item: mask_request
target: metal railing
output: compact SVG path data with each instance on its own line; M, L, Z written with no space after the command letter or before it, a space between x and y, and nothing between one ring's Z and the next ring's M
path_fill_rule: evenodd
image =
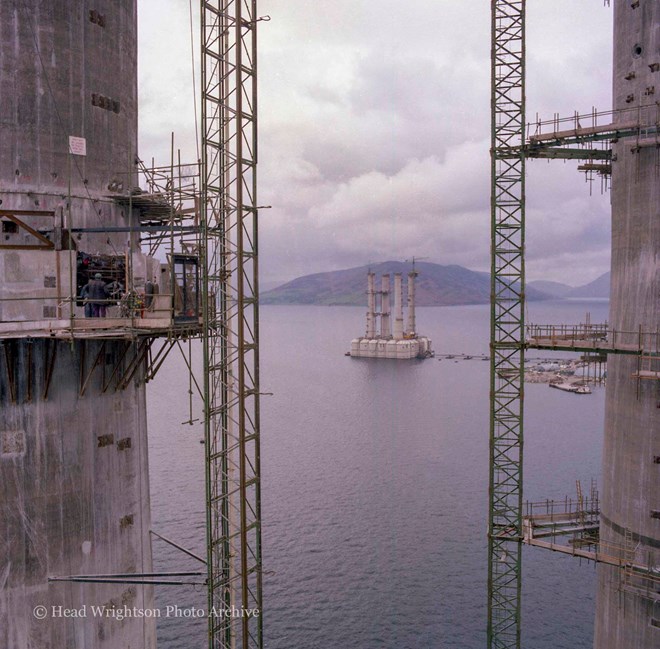
M549 521L555 521L573 518L577 520L584 514L591 515L600 513L600 504L598 494L579 499L566 496L563 500L549 500L533 502L527 501L524 505L524 517L530 519L543 519Z
M656 113L655 126L660 122L660 108L657 103L653 103L638 105L614 110L598 111L593 107L591 113L582 113L574 112L572 116L560 117L558 112L550 120L540 120L538 116L534 122L527 123L526 128L528 141L538 136L563 132L571 130L579 131L583 129L595 129L600 127L605 128L613 124L615 118L620 118L621 122L641 124L643 115L647 114L649 109L654 109Z
M618 350L628 352L656 354L660 353L660 331L644 331L640 328L635 331L626 331L611 329L607 323L599 324L581 323L583 324L531 324L526 326L526 340L528 346L574 346L579 348L586 343L592 348L605 349L614 352Z

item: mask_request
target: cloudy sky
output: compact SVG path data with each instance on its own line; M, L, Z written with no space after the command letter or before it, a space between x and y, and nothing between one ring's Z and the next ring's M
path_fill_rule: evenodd
M261 212L260 244L262 280L268 286L305 274L415 256L443 264L458 264L477 270L489 269L489 216L490 6L489 0L260 0L259 13L272 19L259 25L259 76L260 128L259 203L274 206ZM528 119L543 118L611 108L612 11L601 0L527 0ZM527 270L529 279L550 279L576 285L590 281L609 269L609 196L596 179L590 188L574 163L531 161L527 173ZM173 131L184 158L196 160L189 0L138 0L140 27L140 151L143 158L169 162L169 132ZM198 50L198 1L193 0L193 37Z

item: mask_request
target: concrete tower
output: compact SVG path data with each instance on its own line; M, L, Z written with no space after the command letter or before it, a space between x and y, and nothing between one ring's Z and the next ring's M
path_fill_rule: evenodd
M396 340L400 340L403 338L404 328L402 289L402 273L394 273L394 317L393 338Z
M407 286L408 294L408 306L407 333L411 335L415 335L416 331L415 302L415 278L417 277L418 273L414 270L408 273L408 282Z
M383 338L388 338L391 336L390 309L390 274L383 274L381 280L381 325L380 336Z
M375 273L369 272L368 275L368 287L367 291L368 303L367 317L366 334L366 338L372 339L375 337L376 305L375 278Z
M135 355L136 341L77 327L88 322L75 298L96 264L106 281L116 277L123 260L133 267L136 285L153 269L126 232L136 214L107 196L111 191L127 193L134 185L137 136L137 32L135 0L53 0L37 2L2 0L0 7L0 207L2 234L0 245L0 647L57 649L146 648L156 645L153 621L127 618L122 621L93 617L89 606L153 608L153 588L137 585L48 581L48 577L147 572L151 570L149 494L144 366ZM57 607L79 609L87 604L86 618L57 618ZM32 614L36 607L45 606L46 620Z
M637 380L638 360L631 356L609 355L605 426L602 505L600 536L605 553L609 544L624 548L633 562L657 569L660 565L660 397L657 380ZM655 135L646 140L622 139L615 144L612 180L612 275L610 321L614 330L657 332L660 319L660 180L657 143ZM660 91L660 2L648 0L633 1L614 0L614 109L621 110L648 105L652 107L627 112L615 118L620 123L640 120L642 125L658 125L657 101ZM635 577L623 578L621 569L600 565L594 649L654 649L660 646L660 592ZM657 348L657 343L646 341L646 348Z

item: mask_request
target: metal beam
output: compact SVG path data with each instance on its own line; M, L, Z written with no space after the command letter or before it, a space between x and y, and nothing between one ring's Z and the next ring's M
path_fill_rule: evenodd
M612 160L612 153L611 149L595 149L573 148L551 146L533 145L526 145L524 148L524 153L527 158L544 159L564 159L587 160Z
M636 139L631 143L631 147L656 146L660 144L658 137L660 131L657 126L651 125L628 124L616 125L611 124L597 127L578 128L546 134L530 136L527 143L511 147L498 153L499 157L517 159L522 153L529 158L555 159L600 160L612 160L612 149L573 148L596 142L615 142L621 139Z
M186 548L176 543L170 539L159 534L152 530L150 530L150 534L154 536L189 556L206 565L206 560L197 554Z
M15 223L18 227L23 229L43 243L39 245L30 246L30 249L43 249L45 250L54 249L54 243L38 231L31 227L15 216L6 212L1 216ZM21 246L24 248L27 246Z
M624 346L614 347L605 341L591 344L566 341L548 341L546 342L528 342L525 346L526 349L535 349L557 351L564 351L601 354L605 355L614 354L641 356L644 352L644 350L622 347ZM658 352L649 352L649 355L658 355Z

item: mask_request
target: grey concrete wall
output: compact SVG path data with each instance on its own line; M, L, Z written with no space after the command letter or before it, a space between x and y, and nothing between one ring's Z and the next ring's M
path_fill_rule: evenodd
M2 0L0 8L0 128L4 142L0 150L0 182L4 191L53 190L66 195L70 176L72 194L86 196L89 191L94 196L107 191L107 186L119 173L132 167L137 145L137 25L135 0ZM87 139L87 157L76 156L69 175L68 135L83 137ZM119 102L118 113L114 104L109 108L92 104L93 95ZM92 10L102 17L94 21L90 19Z
M151 571L148 459L144 386L134 379L124 391L101 393L102 376L108 377L120 353L118 343L106 343L105 368L97 367L84 396L78 396L82 344L59 343L48 399L42 399L48 365L45 340L11 342L10 350L13 368L14 404L6 379L0 382L2 421L0 429L0 634L1 648L69 649L147 647L155 646L154 620L126 619L122 621L93 615L91 606L153 608L153 588L118 584L109 585L47 582L49 576ZM86 618L52 618L52 606L78 609L87 605ZM97 354L100 342L87 342L86 367L90 367ZM31 611L37 606L47 606L48 618L36 620Z
M124 192L137 184L135 160L137 153L137 24L135 0L43 0L27 3L22 0L1 0L0 5L0 176L0 209L53 211L55 216L21 217L29 227L46 232L52 240L54 227L93 228L135 226L138 218L126 208L117 206L111 199L113 183L123 183ZM128 233L101 232L74 234L74 248L90 254L122 255L129 247ZM22 228L16 233L1 233L2 243L10 245L29 245L39 242ZM86 138L86 156L69 155L69 135ZM0 287L0 298L11 297L11 287L3 283ZM35 277L35 289L43 288L43 277ZM133 249L139 249L137 236L133 234Z
M0 180L0 210L38 210L55 212L56 216L21 216L21 220L30 227L45 234L52 242L54 228L62 226L76 228L134 227L138 224L136 209L130 216L128 208L118 206L111 198L91 199L85 196L69 198L66 194L38 192L20 193L7 190L5 184ZM122 255L129 247L129 232L106 232L80 232L73 235L73 249L93 254ZM40 242L24 229L20 227L16 233L0 233L0 239L3 243L11 245L32 245ZM133 233L133 249L138 250L138 235ZM63 247L69 248L68 241Z
M136 185L135 162L137 150L137 24L135 0L41 0L27 3L22 0L3 0L0 4L0 130L2 137L0 152L0 209L21 210L49 210L64 214L64 226L92 228L129 225L129 210L117 208L107 197L113 182L122 183L126 190ZM128 234L82 234L76 241L78 249L91 253L121 254L127 246ZM69 136L86 138L86 156L69 156ZM26 224L36 229L52 229L55 222L47 217L26 217ZM31 243L31 237L22 230L16 235L2 235L6 243Z
M43 398L47 360L45 339L0 342L0 648L79 649L146 648L155 646L154 620L98 618L91 613L91 606L153 608L153 589L140 586L49 583L47 577L77 574L151 571L147 435L144 385L133 381L122 391L101 393L102 372L110 373L120 343L107 343L106 364L96 369L84 396L79 396L82 343L59 343L48 399ZM25 217L30 227L52 229L54 225L101 228L128 225L132 216L106 198L113 183L123 183L126 190L135 183L134 166L137 143L137 25L136 0L0 0L0 210L53 210L56 217ZM76 249L92 254L123 255L128 248L128 235L104 232L75 236ZM29 285L30 261L22 250L1 250L3 274ZM87 605L86 618L52 618L52 606L78 609ZM86 138L87 155L69 156L69 135ZM2 234L6 244L29 245L29 234ZM34 285L44 291L43 263L34 265ZM92 363L101 342L88 342L87 367ZM49 616L41 622L32 615L34 606L45 606ZM12 288L3 281L0 297ZM9 349L10 372L3 350Z
M631 376L637 369L637 361L631 357L609 355L603 469L601 538L605 544L626 545L625 530L630 531L635 561L660 567L660 519L652 517L652 512L660 510L660 464L654 464L654 456L660 456L660 393L657 381L638 381ZM612 206L612 281L610 320L614 329L658 331L660 324L660 170L657 148L648 146L635 151L633 139L625 139L615 144L611 194ZM623 109L655 103L660 97L660 67L660 3L649 0L634 3L627 0L614 0L614 108ZM621 570L600 565L594 647L598 649L657 649L660 644L660 592L642 593L635 588L641 584L625 584ZM658 122L658 107L639 110L642 122L653 124ZM637 113L618 116L618 121L632 121Z

